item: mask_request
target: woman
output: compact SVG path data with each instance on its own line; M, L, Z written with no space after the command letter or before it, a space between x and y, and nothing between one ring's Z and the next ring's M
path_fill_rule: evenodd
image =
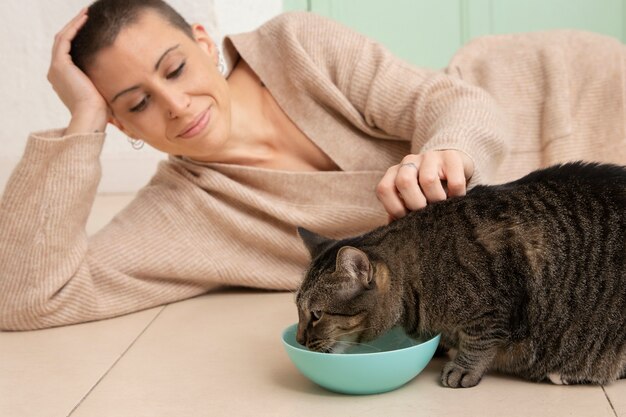
M518 126L501 116L500 107L485 90L467 84L458 77L415 68L395 58L377 44L329 20L304 13L283 14L255 31L226 38L225 51L235 66L227 76L220 73L219 51L200 24L189 27L169 6L157 0L100 0L79 14L56 35L48 79L73 116L66 130L31 134L24 157L7 185L0 213L0 327L4 329L33 329L110 317L198 295L224 284L274 289L295 289L309 259L294 230L299 225L329 236L343 236L363 232L433 202L464 193L467 185L491 181L503 172L500 165L508 145L506 129ZM131 138L140 139L170 155L169 161L162 163L153 179L117 217L97 234L87 239L84 228L100 176L98 159L107 123L115 124Z

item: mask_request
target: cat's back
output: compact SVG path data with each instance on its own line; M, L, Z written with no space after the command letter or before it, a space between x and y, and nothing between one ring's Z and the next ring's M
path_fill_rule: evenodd
M526 184L551 182L558 183L574 183L594 184L599 186L614 187L624 189L626 186L626 167L612 164L606 164L591 162L573 162L569 163L556 165L543 169L537 170L509 184L512 185L522 185Z
M459 199L457 208L452 205L447 214L455 214L459 230L464 230L464 237L475 244L478 257L485 250L489 256L501 261L503 268L518 264L520 275L529 274L523 281L529 283L549 283L554 288L563 288L562 284L569 282L570 288L592 276L612 280L612 288L626 287L626 167L606 164L576 162L551 167L533 172L515 181L501 185L477 187L470 191L465 199ZM519 256L519 262L510 262Z
M573 162L553 166L535 171L517 180L500 185L478 186L468 192L470 204L485 208L484 213L488 215L497 213L501 215L521 213L531 216L554 215L559 212L563 213L581 210L589 216L601 214L597 210L607 211L626 219L626 166L596 163Z
M617 192L616 197L626 198L626 166L588 162L571 162L533 171L525 176L511 182L494 186L478 186L469 193L481 194L502 191L509 193L517 189L532 186L552 186L559 185L567 189L572 189L579 192L586 192L588 188L582 189L576 188L582 185L599 189L610 189Z

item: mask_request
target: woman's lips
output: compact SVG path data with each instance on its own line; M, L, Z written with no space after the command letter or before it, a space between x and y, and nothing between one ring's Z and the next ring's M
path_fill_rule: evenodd
M186 139L193 137L204 129L208 123L210 119L210 107L197 116L183 131L179 136L180 137Z

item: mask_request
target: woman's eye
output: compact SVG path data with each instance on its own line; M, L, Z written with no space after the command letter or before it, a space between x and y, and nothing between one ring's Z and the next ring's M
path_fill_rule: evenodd
M321 318L323 314L324 313L318 310L315 310L311 312L311 314L313 321L319 321Z
M186 62L182 62L180 66L175 70L167 75L166 78L169 79L174 79L178 77L182 72L186 64Z
M129 110L132 112L139 112L145 109L147 105L147 97L145 97L136 105Z

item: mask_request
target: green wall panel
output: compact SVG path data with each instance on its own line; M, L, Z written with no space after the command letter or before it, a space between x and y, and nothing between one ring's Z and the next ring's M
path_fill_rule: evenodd
M445 66L452 53L461 45L461 28L459 24L461 17L460 0L393 0L389 1L371 0L312 0L310 11L331 17L362 33L366 34L384 44L397 55L415 64L437 68Z
M309 10L309 1L307 0L283 0L283 10L286 11L297 11L295 10L304 11Z
M488 7L487 10L478 10L473 13L474 17L478 14L489 15L490 26L487 32L484 27L485 21L480 22L470 21L470 25L475 24L477 32L484 32L496 34L504 33L533 31L560 28L582 29L602 33L623 39L624 12L623 12L624 0L618 0L490 0L487 5L480 5L470 0L466 0L474 7Z
M416 65L434 68L444 67L457 49L472 38L484 35L531 31L561 28L583 29L613 36L626 42L626 0L385 0L283 0L285 10L307 10L330 17L381 42L397 55Z

